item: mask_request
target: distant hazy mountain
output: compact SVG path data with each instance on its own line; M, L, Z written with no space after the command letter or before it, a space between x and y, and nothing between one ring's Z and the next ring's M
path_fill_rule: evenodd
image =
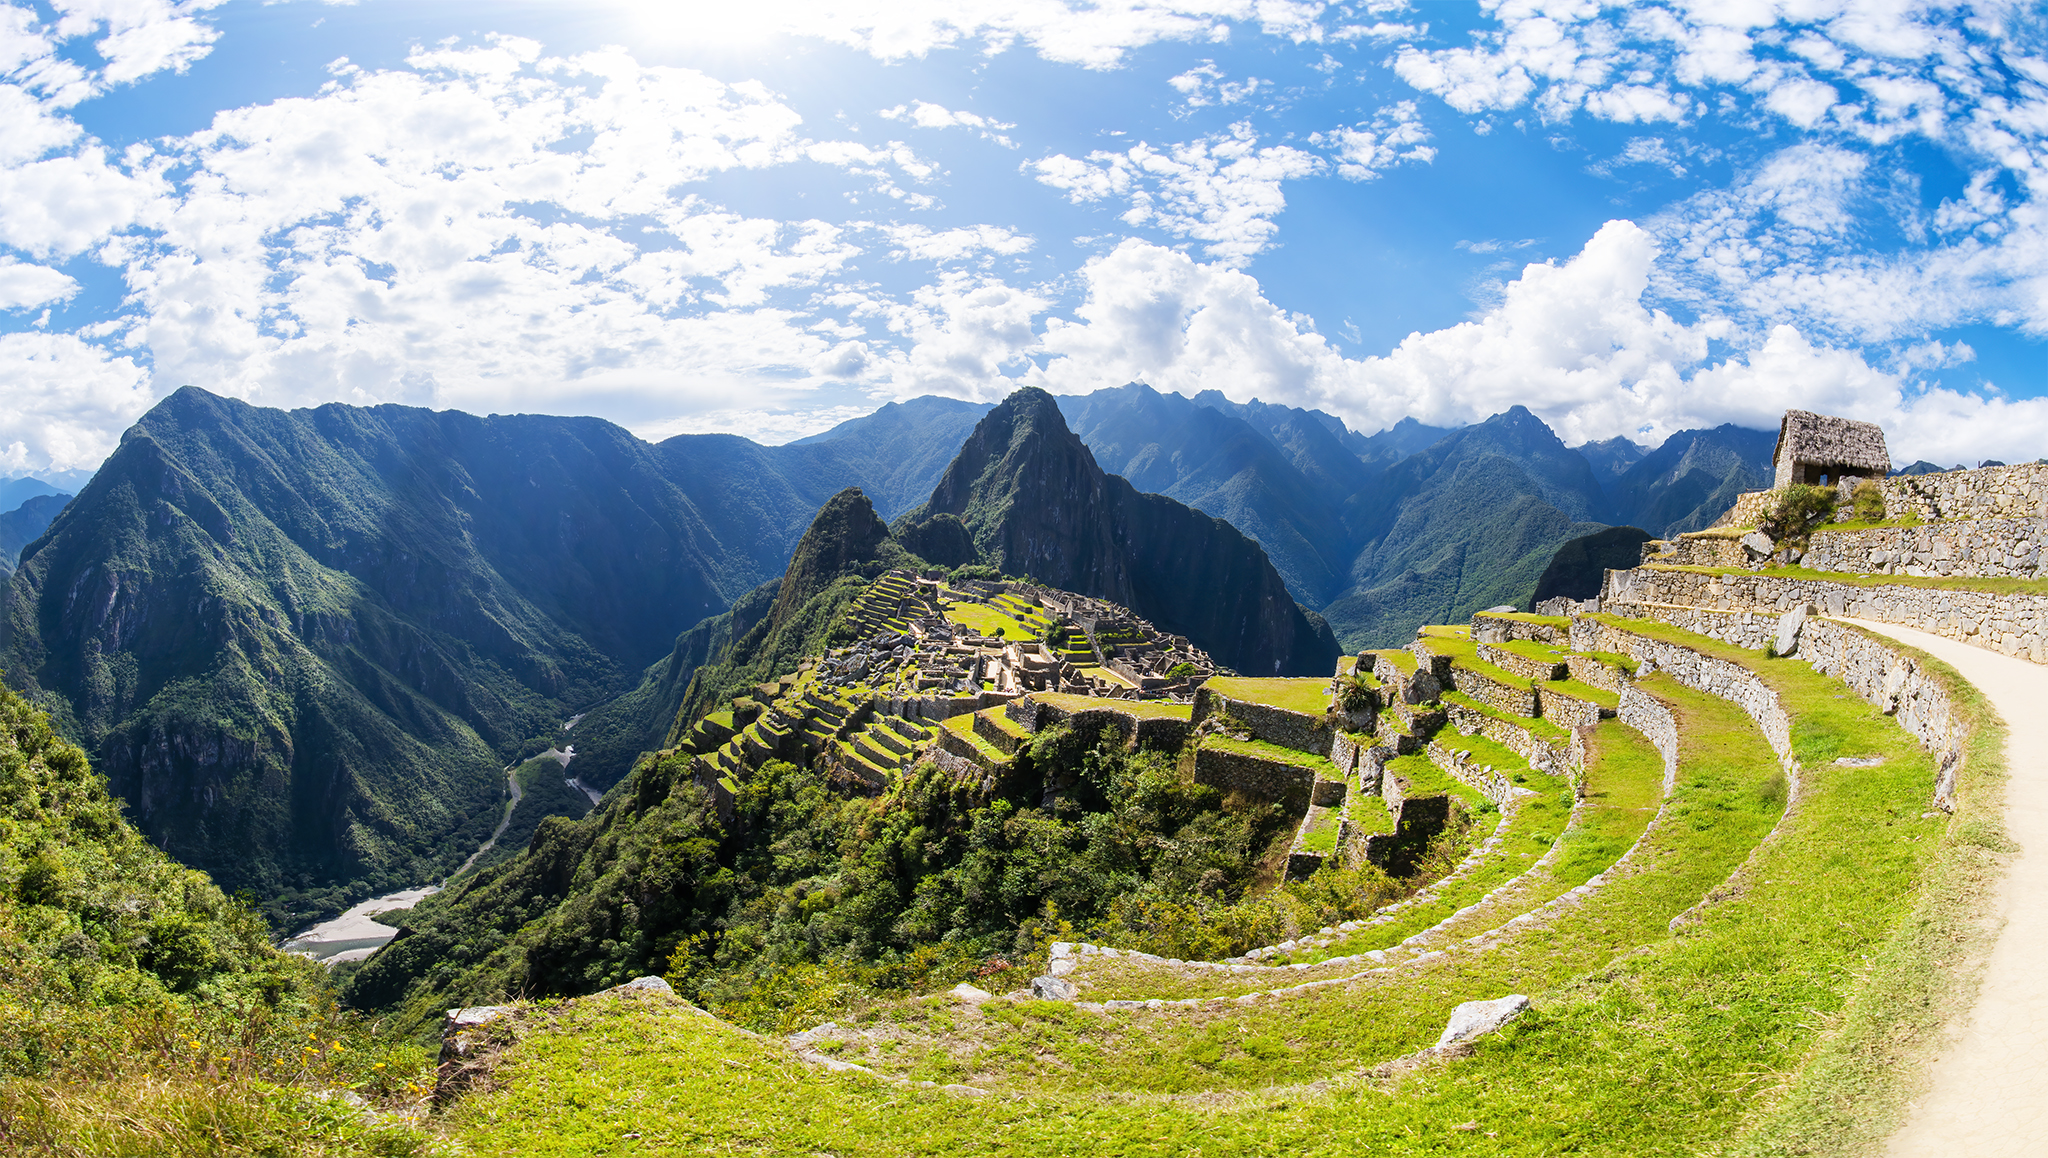
M1712 429L1679 431L1639 460L1609 486L1609 516L1612 521L1640 527L1659 538L1705 528L1730 507L1741 492L1769 488L1772 480L1771 456L1776 445L1776 432L1725 425Z
M1558 597L1585 600L1599 597L1607 569L1628 569L1640 565L1642 545L1652 537L1636 527L1620 526L1609 528L1570 540L1558 549L1537 581L1533 597L1536 602Z
M1099 596L1130 607L1165 631L1184 635L1226 664L1249 674L1322 674L1334 661L1339 649L1327 626L1298 606L1261 547L1234 527L1161 495L1140 493L1131 483L1102 469L1086 445L1068 428L1055 398L1040 389L1019 389L982 419L939 481L927 505L904 517L904 531L934 516L953 515L963 524L983 559L1006 574L1031 576L1058 588Z
M1543 568L1564 541L1600 529L1596 516L1605 503L1591 466L1530 412L1520 406L1448 435L1387 471L1373 486L1348 500L1347 521L1360 548L1351 568L1352 588L1322 611L1347 646L1384 646L1424 623L1456 622L1487 606L1526 603Z
M21 551L40 536L69 501L70 495L59 493L41 493L27 499L4 513L0 513L0 580L10 574L18 562Z
M1608 486L1644 457L1645 450L1625 437L1617 436L1606 440L1587 442L1576 448L1593 469L1596 479L1604 486Z
M1273 439L1273 428L1258 429L1232 412L1134 384L1058 400L1065 418L1105 471L1125 477L1137 490L1165 495L1228 523L1260 543L1296 598L1314 606L1336 595L1349 564L1348 541L1341 520L1342 502L1374 474L1321 426L1285 425L1297 444L1323 442L1292 455Z

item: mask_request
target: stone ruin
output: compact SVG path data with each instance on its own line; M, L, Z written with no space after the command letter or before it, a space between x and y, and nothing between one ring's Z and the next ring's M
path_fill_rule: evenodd
M1774 454L1775 490L1794 485L1838 485L1843 478L1885 479L1892 466L1882 430L1877 424L1789 409L1782 418L1780 435Z

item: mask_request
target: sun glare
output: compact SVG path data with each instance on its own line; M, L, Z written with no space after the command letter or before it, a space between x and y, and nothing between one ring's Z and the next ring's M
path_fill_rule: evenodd
M736 48L753 47L770 41L780 29L783 5L772 3L715 3L700 0L678 3L655 0L615 0L605 6L617 12L627 34L634 42L673 46L696 45Z

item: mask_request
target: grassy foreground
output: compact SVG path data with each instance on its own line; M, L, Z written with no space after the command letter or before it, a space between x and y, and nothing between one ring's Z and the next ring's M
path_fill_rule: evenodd
M1932 762L1895 724L1800 664L1731 653L1766 676L1796 715L1795 745L1805 768L1801 806L1773 833L1786 791L1777 761L1749 721L1727 703L1666 686L1656 689L1684 718L1678 795L1651 839L1669 842L1552 925L1394 977L1223 1007L1099 1014L1044 1002L971 1008L932 998L876 1006L841 1033L841 1055L910 1077L972 1082L995 1092L977 1099L803 1067L780 1041L752 1037L660 999L595 999L531 1013L504 1056L497 1089L459 1101L445 1125L471 1153L1193 1154L1638 1154L1855 1152L1884 1122L1860 1128L1854 1094L1910 1057L1947 1011L1928 980L1969 948L1950 939L1995 865L2000 836L1974 799L1952 825L1924 815ZM1457 1001L1500 995L1510 983L1535 998L1535 1009L1462 1060L1400 1073L1381 1064L1430 1041ZM1980 728L1964 795L1993 795L1995 731ZM1674 935L1663 927L1740 866L1735 887ZM1836 767L1836 755L1882 755L1876 768Z

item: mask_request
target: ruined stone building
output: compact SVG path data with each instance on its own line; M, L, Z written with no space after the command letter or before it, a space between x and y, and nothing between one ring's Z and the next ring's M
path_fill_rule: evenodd
M1889 474L1891 463L1882 429L1877 424L1789 409L1782 420L1780 436L1774 454L1774 490L1796 484L1835 485L1846 477L1882 479Z

